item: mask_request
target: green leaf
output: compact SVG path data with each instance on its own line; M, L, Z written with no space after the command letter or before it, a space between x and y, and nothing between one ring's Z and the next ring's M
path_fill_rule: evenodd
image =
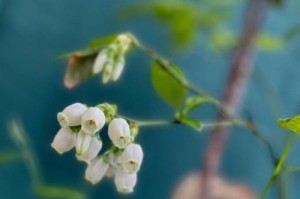
M64 83L67 88L72 88L74 87L83 81L89 79L93 74L93 63L97 55L98 51L90 51L90 53L88 54L82 54L82 52L79 52L75 53L69 58L68 63L67 69L65 74Z
M300 115L296 115L296 116L289 118L282 119L278 119L278 125L283 128L287 129L295 133L299 134L300 132Z
M186 114L192 110L206 103L214 103L214 100L212 98L208 97L192 96L194 97L191 97L187 98L184 104L184 107L182 112L184 113L182 114Z
M152 65L152 83L154 88L159 95L168 103L174 108L178 108L181 104L186 94L187 90L182 84L182 81L186 81L186 80L183 74L178 67L168 63L163 63L166 65L164 66L163 67L162 63L158 63L158 61L154 61Z
M177 118L180 122L181 123L191 127L198 131L200 131L202 128L201 122L200 121L196 119L190 118L183 114L179 114L179 116Z
M271 51L275 51L282 50L285 46L285 40L279 37L273 36L275 35L262 34L257 37L255 43L256 41L256 46L262 50Z
M284 4L285 0L269 0L272 4L278 6L282 6Z
M39 185L35 187L35 191L38 196L45 198L49 198L66 199L86 199L87 197L85 194L79 191L68 188L57 186L41 185Z
M117 38L118 34L114 34L112 35L108 35L110 36L103 37L93 40L89 43L88 48L96 48L105 46L110 44Z

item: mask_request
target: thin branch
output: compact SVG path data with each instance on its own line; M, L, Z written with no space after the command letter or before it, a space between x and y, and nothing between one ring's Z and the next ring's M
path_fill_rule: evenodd
M266 0L248 0L248 8L246 12L243 29L240 40L233 58L232 66L227 84L224 91L223 104L230 115L234 116L240 107L242 100L251 71L252 62L251 61L254 40L261 26L266 10L267 4ZM209 142L206 155L204 161L202 174L203 176L203 183L201 183L201 199L207 199L211 198L212 186L213 180L218 170L221 155L228 136L228 128L223 126L217 126L213 131ZM219 121L222 121L228 119L220 114Z
M286 145L282 155L272 175L269 180L267 185L266 186L261 197L261 199L265 199L267 196L270 190L273 185L273 184L276 180L278 176L282 171L283 166L288 155L292 147L295 140L296 140L297 136L296 134L293 134L289 139Z

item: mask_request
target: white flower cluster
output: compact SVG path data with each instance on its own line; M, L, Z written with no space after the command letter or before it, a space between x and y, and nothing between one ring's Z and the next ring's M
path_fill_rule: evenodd
M101 50L97 56L94 62L93 67L93 74L97 74L103 71L102 82L105 83L109 82L110 80L117 81L119 78L124 68L125 64L125 59L124 57L130 46L134 44L134 40L132 36L128 34L122 34L118 35L114 42L107 47Z
M56 115L61 128L56 135L51 145L57 152L61 154L70 150L75 147L76 149L76 156L78 160L85 161L88 165L85 174L85 179L94 184L99 183L104 176L113 177L118 191L124 193L129 193L133 191L137 181L137 172L139 171L143 158L143 152L141 146L138 144L133 143L132 133L130 132L130 128L126 120L121 118L114 118L113 109L108 104L100 105L96 107L87 107L80 103L76 103L67 107ZM102 147L102 143L99 132L103 127L108 122L108 135L113 144L112 148L101 155L98 155Z

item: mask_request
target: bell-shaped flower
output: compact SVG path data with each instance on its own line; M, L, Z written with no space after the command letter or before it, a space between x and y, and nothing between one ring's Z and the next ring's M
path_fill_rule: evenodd
M98 131L103 128L103 127L105 123L105 116L103 112L103 111L98 108L94 107L91 107L86 110L82 117L81 124L82 129L84 132L85 133L92 135L93 135Z
M66 127L65 128L61 128L56 135L51 145L57 152L61 154L70 150L75 146L76 140L76 134L72 132L72 131L70 128Z
M76 155L79 156L83 155L89 148L91 142L92 136L88 134L87 134L81 130L77 135L76 140L76 146L75 144L76 150Z
M70 105L63 110L63 111L58 113L57 115L57 119L61 126L61 127L76 126L80 125L82 116L83 114L87 109L88 108L84 105L80 103L75 103L71 105Z
M114 65L114 68L112 74L112 79L113 81L117 81L120 77L123 71L125 64L125 60L123 56L121 56L116 62Z
M133 192L135 186L137 181L137 175L136 173L130 174L123 172L122 169L120 169L116 171L115 178L114 177L115 184L117 188L117 191L123 193L129 193Z
M125 119L120 118L116 118L112 120L108 127L108 133L109 137L115 146L122 149L124 148L131 142L129 125L128 124Z
M102 159L104 158L97 158L93 160L88 166L85 173L85 179L93 184L95 184L101 181L101 180L105 175L109 167L109 164Z
M103 144L102 145L102 141L98 138L94 136L95 137L92 137L89 145L87 150L81 155L77 155L77 159L83 161L87 162L88 164L97 156L101 149Z
M93 73L95 74L99 73L103 70L106 63L108 59L108 53L107 49L105 49L101 51L100 52L97 56L94 62L93 67Z
M122 166L125 172L126 171L128 173L136 173L140 168L143 158L143 151L140 145L138 144L129 144L125 149L120 157Z

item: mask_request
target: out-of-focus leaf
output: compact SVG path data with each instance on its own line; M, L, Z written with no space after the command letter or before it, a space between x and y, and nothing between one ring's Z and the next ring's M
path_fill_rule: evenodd
M74 87L83 81L89 78L93 75L93 63L97 55L97 51L93 50L88 54L84 54L82 57L82 54L76 53L75 53L69 58L64 80L64 83L67 88L72 88Z
M156 61L154 61L152 65L152 83L154 88L159 95L168 103L175 108L178 108L181 104L186 94L187 90L183 85L170 74L166 71L166 70L161 64ZM174 74L178 77L185 81L185 78L183 74L178 67L175 66L171 64L165 63L168 64L168 69Z
M153 15L158 19L161 21L166 23L170 30L172 35L177 43L180 44L185 44L191 41L197 29L197 18L195 10L195 8L189 4L185 4L179 3L172 4L158 3L159 4L154 4L152 8L153 10Z
M211 48L215 51L224 51L228 50L232 48L236 45L237 42L236 35L230 31L226 29L222 29L218 28L214 30L213 31L210 37L211 41Z
M229 0L223 1L225 0L207 0L208 3L215 5L221 5L219 4L224 5L230 5L235 4L241 1L239 0Z
M293 39L300 34L300 24L298 24L294 26L289 29L285 35L285 39L288 41L292 40Z
M93 40L89 43L88 48L93 48L91 49L95 48L102 47L110 44L117 38L118 34L114 34L112 35L108 35L110 36L103 37L96 39Z
M283 128L287 129L295 133L299 134L300 132L300 115L296 115L296 116L289 118L282 119L278 119L278 125Z
M183 114L179 114L177 117L177 118L180 122L181 123L191 127L198 131L200 131L202 127L202 126L200 121L196 119L190 118Z
M275 51L282 50L285 46L285 40L279 37L273 36L275 35L261 34L256 39L256 46L262 50L271 51Z
M282 4L286 1L284 0L268 0L273 4L279 6L284 5Z
M4 164L12 162L18 160L20 158L20 154L17 152L1 152L0 155L0 164Z
M220 2L200 1L202 2L184 1L180 1L164 2L159 1L157 2L144 5L140 5L130 6L125 9L122 9L121 15L122 19L131 19L140 15L150 15L162 22L169 31L174 40L175 44L179 47L185 46L195 40L198 32L207 32L207 30L219 25L229 19L229 14L231 17L231 13L228 7L228 3L224 3L225 1ZM234 0L230 0L231 4ZM216 1L221 1L219 0L213 0Z
M66 199L85 199L87 198L86 195L79 191L63 187L57 186L40 185L35 188L35 190L36 194L41 197L45 198Z
M215 102L211 99L213 98L206 97L195 96L187 98L184 104L182 113L185 114L186 114L192 110L206 103L211 103Z

